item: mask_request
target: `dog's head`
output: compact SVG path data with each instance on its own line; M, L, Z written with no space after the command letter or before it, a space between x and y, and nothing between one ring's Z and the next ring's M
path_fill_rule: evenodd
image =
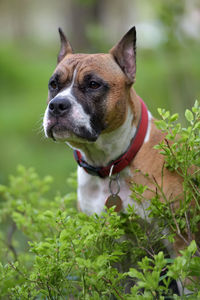
M98 136L102 133L111 131L119 127L125 121L127 110L127 104L131 86L135 79L136 63L136 53L135 49L136 39L136 31L134 26L121 40L117 45L112 48L108 54L74 54L71 46L61 29L59 30L61 41L61 48L58 57L58 63L54 72L49 81L49 90L48 105L44 117L43 125L46 136L57 140L61 140L69 142L92 142L97 140Z

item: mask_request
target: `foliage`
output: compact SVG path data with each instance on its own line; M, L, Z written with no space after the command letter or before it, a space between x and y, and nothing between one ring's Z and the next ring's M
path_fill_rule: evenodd
M49 191L53 179L48 176L41 180L33 168L27 169L19 166L17 176L11 176L8 186L0 186L1 207L0 214L1 227L0 244L1 268L0 279L0 289L1 299L115 299L165 299L200 299L199 285L200 271L199 242L191 239L196 230L196 226L199 221L199 137L199 124L200 108L197 101L191 111L187 110L185 116L189 123L188 128L182 128L180 124L176 124L177 116L163 110L159 110L163 119L157 122L157 126L166 133L166 140L156 147L166 158L166 165L169 169L178 172L183 178L184 198L182 207L176 212L172 211L167 203L160 203L159 194L152 199L148 199L150 206L144 213L157 220L157 226L152 222L151 227L147 220L142 220L137 216L134 206L128 208L126 214L117 214L113 208L104 212L100 216L96 215L88 216L82 213L78 213L71 205L76 197L75 192L62 196L58 193L54 198ZM187 248L181 251L181 255L175 259L169 258L162 244L162 240L167 238L172 241L175 233L182 237L187 228ZM171 282L178 279L182 286L190 289L190 294L186 296L175 295L171 289ZM139 205L143 193L146 187L134 185L133 190L133 195ZM74 191L76 184L76 179L74 174L69 180ZM190 206L193 197L196 201L195 209ZM166 227L170 229L170 234L164 234ZM189 171L194 164L197 168L193 171ZM157 186L158 191L162 192L162 187ZM197 276L197 280L193 280L193 276Z
M13 173L16 169L16 165L21 164L25 166L33 165L43 177L47 173L55 176L54 181L55 190L66 191L66 177L75 169L76 165L71 158L71 150L65 145L59 145L49 140L45 140L42 125L42 121L46 106L48 80L50 77L56 64L56 56L57 50L53 50L46 47L39 46L32 43L25 46L19 45L11 46L0 45L0 66L1 72L0 76L1 96L1 104L0 117L1 121L0 132L1 143L0 172L0 182L4 183L8 183L8 175ZM58 150L59 154L55 160L54 158Z
M185 112L185 117L189 124L187 128L182 128L180 123L175 123L178 117L177 114L172 115L167 111L159 109L159 112L162 117L162 120L156 122L157 126L166 133L165 140L155 147L156 149L160 149L162 154L165 156L165 166L169 169L178 173L183 180L183 185L184 201L181 201L179 209L174 213L169 205L167 210L167 206L165 212L172 216L172 226L175 233L178 229L179 235L183 238L181 232L186 233L186 243L190 242L194 233L198 231L198 224L200 220L200 206L199 202L200 196L200 142L200 107L198 101L196 101L191 112L188 108ZM194 200L195 205L192 204Z

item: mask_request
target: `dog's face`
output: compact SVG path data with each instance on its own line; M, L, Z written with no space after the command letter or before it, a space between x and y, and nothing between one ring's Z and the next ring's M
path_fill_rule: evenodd
M58 64L52 76L49 81L49 90L48 105L45 114L43 123L46 136L58 140L63 140L69 142L92 142L97 140L98 136L102 133L111 131L119 127L124 121L126 117L127 105L129 90L134 80L135 72L135 30L133 27L118 44L118 45L112 48L109 54L73 54L72 49L69 43L60 29L61 43L61 49L58 58Z

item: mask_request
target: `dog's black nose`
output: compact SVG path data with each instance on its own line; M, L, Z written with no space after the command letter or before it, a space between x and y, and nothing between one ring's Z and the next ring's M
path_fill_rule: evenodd
M71 103L68 99L61 97L56 98L56 96L54 99L50 101L49 106L49 111L52 115L59 116L60 116L66 113L71 107Z

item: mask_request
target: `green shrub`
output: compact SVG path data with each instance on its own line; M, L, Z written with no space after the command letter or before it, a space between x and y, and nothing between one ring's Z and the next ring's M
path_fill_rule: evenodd
M58 194L50 199L46 195L52 182L50 177L40 178L32 168L19 167L16 176L11 176L9 186L0 186L0 220L1 224L0 241L0 254L1 258L0 273L0 291L1 299L115 299L163 299L167 295L168 299L200 299L200 272L199 241L190 239L196 231L200 216L199 207L200 192L199 188L200 176L199 172L200 156L199 146L200 142L200 108L197 101L191 111L187 110L185 116L189 123L188 128L182 128L180 124L176 122L178 116L163 110L159 110L163 120L157 122L157 126L166 132L166 140L156 146L166 158L166 167L179 173L183 178L184 199L183 204L177 212L172 211L167 202L160 204L159 195L162 191L162 187L156 186L159 192L156 197L149 199L151 216L156 219L159 226L150 226L146 220L142 220L137 216L133 207L128 207L126 214L116 214L113 208L104 212L100 216L96 215L88 216L82 213L78 213L74 207L76 182L75 174L68 179L74 189L73 193L62 196ZM162 239L167 238L172 242L175 234L185 238L182 233L187 231L187 248L181 252L181 256L174 259L168 258L162 244ZM183 286L187 286L191 292L186 296L173 295L170 289L170 281L179 279ZM133 196L139 203L145 187L138 185L133 185ZM170 234L164 235L163 231L168 225ZM192 209L190 205L193 198L197 206ZM185 281L186 277L192 279L188 286ZM191 173L191 166L196 166L193 171ZM194 282L193 276L198 277ZM129 284L134 285L130 290Z

